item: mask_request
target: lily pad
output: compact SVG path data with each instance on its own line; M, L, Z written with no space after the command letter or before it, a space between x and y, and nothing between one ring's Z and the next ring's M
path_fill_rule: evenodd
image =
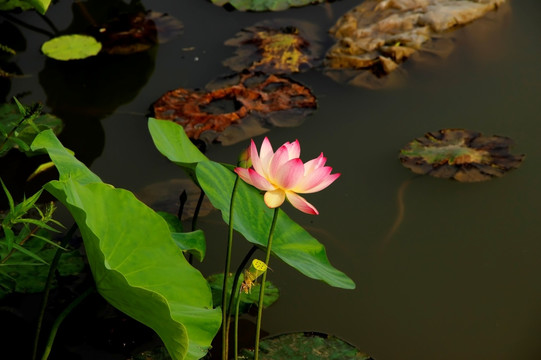
M241 71L247 69L251 71L261 71L267 73L284 74L305 71L317 65L319 60L321 46L315 38L318 31L317 27L310 23L297 20L284 20L261 22L251 27L244 28L241 32L237 33L236 37L225 42L226 45L237 47L236 56L224 61L224 65L236 71Z
M500 136L483 136L477 132L460 129L446 129L428 133L424 137L418 138L407 144L400 152L399 158L403 165L418 174L427 174L440 178L451 178L463 182L474 182L485 181L495 177L501 177L507 172L520 166L526 155L513 155L508 151L513 142L508 138Z
M102 46L93 36L74 34L76 35L65 35L54 38L44 43L41 48L42 52L47 56L54 59L63 61L84 59L96 55L100 52Z
M133 13L123 13L112 19L106 23L94 29L91 33L94 36L103 44L103 52L110 54L115 54L126 55L145 51L159 43L162 43L179 34L182 30L183 26L181 22L169 15L161 13L148 11L140 11Z
M400 64L417 52L424 51L444 56L452 52L453 42L448 36L449 31L478 19L502 5L506 0L383 0L367 0L341 17L329 32L337 39L337 43L327 52L325 60L326 74L338 81L346 81L351 84L371 88L386 86L391 84L400 76L386 77L398 69Z
M191 139L201 139L207 142L220 142L226 146L268 131L269 125L287 127L299 125L305 117L317 107L316 98L308 88L290 79L273 75L244 72L226 77L208 86L211 90L207 91L191 90L181 88L167 92L153 104L154 117L163 120L171 120L183 126L186 133Z
M334 336L316 332L306 332L302 333L294 333L284 334L264 339L260 343L260 351L259 358L262 360L297 359L312 360L374 360L372 357L360 351L352 345ZM253 351L247 350L241 352L245 359L253 359Z
M223 6L227 4L232 6L236 9L240 11L278 11L285 10L291 7L298 7L307 5L311 4L320 3L324 2L326 0L211 0L215 5Z

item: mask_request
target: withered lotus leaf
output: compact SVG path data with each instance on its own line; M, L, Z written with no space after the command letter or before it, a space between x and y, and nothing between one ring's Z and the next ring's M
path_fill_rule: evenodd
M186 133L192 139L202 139L208 142L216 141L226 145L231 144L267 131L266 125L285 126L295 126L317 107L316 99L309 89L300 84L289 79L271 74L254 73L244 72L226 78L219 82L221 86L214 85L213 89L208 91L190 90L181 88L167 92L153 104L154 117L160 119L171 120L183 126Z
M505 0L367 0L343 15L329 31L338 41L326 54L324 63L327 75L339 81L348 81L352 84L371 88L385 86L391 81L385 76L396 70L403 61L419 51L429 51L438 55L445 56L451 52L453 45L451 40L442 33L473 21L498 8Z
M278 11L285 10L291 7L298 7L307 5L312 4L324 2L326 0L211 0L214 5L223 6L228 4L240 11Z
M174 18L168 15L156 12L148 11L140 11L133 14L126 13L112 19L107 23L95 28L92 33L103 45L102 51L111 54L115 54L126 55L145 51L149 49L160 42L163 43L171 37L180 33L182 29L182 24Z
M434 132L429 132L423 137L418 138L407 144L400 152L399 158L403 165L418 174L427 174L439 178L451 178L463 182L474 182L485 181L495 177L500 177L510 170L518 168L526 155L513 155L508 151L513 142L508 138L500 136L483 136L477 132L460 129L445 129Z
M224 65L236 71L247 69L251 71L261 71L266 73L283 74L303 71L312 68L318 60L320 49L316 36L317 30L313 24L296 20L279 20L277 21L266 21L244 29L236 35L236 37L225 42L226 45L237 47L236 56L224 61Z

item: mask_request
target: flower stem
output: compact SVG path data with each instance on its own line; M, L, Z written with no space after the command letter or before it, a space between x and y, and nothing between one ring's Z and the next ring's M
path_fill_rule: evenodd
M227 311L227 315L231 314L231 310L234 298L235 298L235 289L237 289L239 279L243 269L247 266L248 262L252 256L258 249L258 247L254 245L250 249L241 262L236 271L233 282L231 295L229 301L229 305Z
M256 326L256 332L254 352L254 360L258 360L259 356L259 341L261 326L262 315L263 305L265 286L267 271L265 271L262 276L260 291L259 296L258 308L258 312ZM273 235L277 220L279 212L279 207L275 208L272 223L270 228L268 240L265 260L265 264L268 266L269 265L271 250Z
M227 289L227 285L230 268L233 239L233 234L234 230L233 225L233 215L235 195L239 181L239 177L236 176L231 196L229 214L229 219L228 238L226 260L224 272L222 291L222 360L228 360L228 345L229 340L228 333L229 329L228 322Z
M234 330L234 360L238 360L238 327L239 313L240 303L242 292L239 292L236 299L235 317Z

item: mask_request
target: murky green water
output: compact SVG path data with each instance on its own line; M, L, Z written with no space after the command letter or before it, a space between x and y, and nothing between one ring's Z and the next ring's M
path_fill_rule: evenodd
M319 110L299 127L274 129L267 134L275 145L299 138L305 160L324 152L329 164L343 176L326 191L307 197L322 213L316 217L301 214L288 205L285 210L324 244L331 262L354 279L358 288L353 291L338 290L304 277L277 260L272 260L270 278L281 290L281 300L265 313L263 329L272 334L301 330L328 332L349 341L379 360L517 359L532 360L541 358L539 335L541 328L541 182L540 114L541 80L539 13L541 6L537 0L510 0L506 11L488 21L483 20L455 32L455 49L448 58L428 64L409 61L404 65L409 75L402 87L386 90L371 90L337 84L316 70L293 77L311 88L319 99ZM150 104L168 90L179 87L199 88L228 71L220 62L233 54L233 49L222 44L243 28L265 19L292 18L309 20L320 27L325 46L333 44L325 32L343 13L361 2L350 0L270 14L228 12L203 0L162 1L142 1L150 9L167 12L184 22L184 34L147 55L120 61L119 70L106 75L81 97L81 81L65 82L71 87L68 100L59 95L57 69L34 50L18 54L18 64L29 77L12 81L11 95L31 90L25 101L46 99L69 118L65 143L83 157L94 160L91 168L105 181L136 192L147 185L182 177L184 173L157 153L147 132L145 115ZM428 131L458 127L511 137L517 143L512 152L527 154L523 167L499 179L473 185L412 175L397 159L399 148ZM200 226L206 229L210 253L201 268L204 273L221 272L226 235L216 212L200 220ZM206 155L218 161L233 162L247 142L228 147L210 146ZM62 30L71 22L70 2L53 6L47 16ZM404 209L403 218L397 230L389 234L398 214L397 195L402 188ZM35 49L47 37L26 32L28 49ZM37 18L26 14L29 21L36 22ZM113 95L121 97L111 105ZM238 251L235 258L240 259L244 254Z

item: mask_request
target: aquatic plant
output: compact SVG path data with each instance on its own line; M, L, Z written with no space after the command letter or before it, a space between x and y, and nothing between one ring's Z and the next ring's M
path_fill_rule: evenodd
M283 144L275 153L267 137L263 141L259 155L252 139L250 153L253 168L247 169L240 167L235 168L235 172L246 182L265 192L264 199L266 205L270 208L279 207L287 199L294 207L303 212L314 215L318 214L317 209L297 193L313 193L324 189L337 179L341 174L331 174L332 168L325 165L326 159L322 153L316 158L305 163L299 158L300 148L298 141Z
M509 171L518 168L521 164L525 156L510 153L509 148L512 144L512 140L507 137L499 136L484 136L478 132L461 129L444 129L428 133L408 143L400 152L399 158L403 165L418 174L426 174L439 178L450 178L463 182L476 182L489 180L495 177L500 177Z
M64 204L73 216L80 230L97 290L110 304L151 328L159 335L173 359L199 359L205 355L220 326L228 326L228 321L220 321L220 310L214 307L208 282L186 259L184 254L193 253L202 261L205 251L204 236L200 230L189 233L181 232L179 220L155 212L142 203L130 192L104 183L60 143L51 129L38 133L31 146L31 151L46 151L59 172L59 179L48 183L43 187ZM272 250L279 257L308 276L336 287L351 289L355 286L351 279L331 266L326 256L324 247L280 210L278 205L272 210L265 205L258 190L240 181L232 166L225 166L209 160L192 144L179 124L150 118L149 128L154 141L159 150L191 173L214 205L221 210L232 231L236 229L254 244L266 249L266 263L268 265L273 238L277 244ZM269 168L271 176L279 176L280 186L295 185L291 190L317 191L327 186L337 178L338 174L331 175L323 155L305 164L299 161L300 148L297 142L282 146L274 155L275 161L266 158L272 151L269 142L262 155L254 156L255 145L249 156L257 169ZM45 349L45 359L51 349L54 333L67 313L88 295L88 290L69 306L55 324L53 333ZM241 289L250 291L255 284L257 276L248 271L243 274ZM294 173L293 177L275 174L274 166L281 166L285 160L285 167ZM262 310L266 282L264 273L257 307ZM230 313L227 300L222 302L223 314L229 317ZM307 205L293 195L293 202L303 208ZM229 212L233 198L239 201L234 211ZM227 299L228 287L225 283L223 299ZM300 168L307 170L307 176L300 176ZM230 289L238 289L235 282ZM236 291L231 290L233 299Z
M253 168L248 169L241 167L235 168L235 172L247 183L265 192L264 201L269 208L275 209L269 232L266 248L266 255L264 263L266 269L269 263L275 226L279 215L278 210L286 198L294 207L303 212L314 215L318 214L317 209L296 193L313 193L324 189L336 180L341 174L331 174L332 168L325 166L326 160L322 153L316 158L305 163L299 158L301 149L298 141L286 142L275 153L267 137L263 141L259 154L253 139L250 148L250 158ZM267 271L260 271L263 275L260 291L256 329L256 342L254 348L254 360L259 359L259 342L265 285ZM245 284L245 288L251 288L249 284Z

